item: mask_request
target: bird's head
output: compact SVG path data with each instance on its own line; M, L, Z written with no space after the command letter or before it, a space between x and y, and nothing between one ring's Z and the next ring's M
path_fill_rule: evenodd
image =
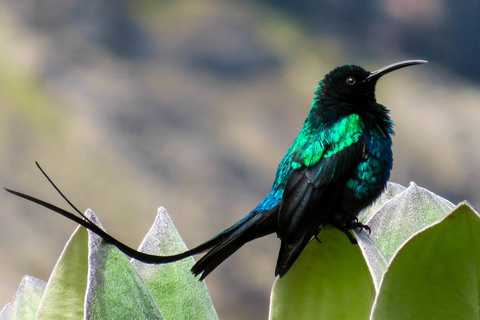
M371 72L367 71L361 67L353 65L346 65L338 67L327 74L321 82L320 87L321 92L324 97L343 103L352 104L357 104L365 102L375 102L375 88L377 80L382 76L392 71L405 67L413 65L426 63L428 61L420 60L408 60L389 65L376 71Z

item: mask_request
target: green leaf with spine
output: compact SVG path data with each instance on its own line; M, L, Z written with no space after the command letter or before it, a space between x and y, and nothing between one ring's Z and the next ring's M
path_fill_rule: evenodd
M205 282L201 281L194 277L190 271L195 262L192 256L179 261L167 264L158 265L146 264L133 259L131 261L143 279L150 291L157 305L166 319L218 319L216 312L209 295ZM140 246L139 251L157 255L168 255L173 254L187 250L187 248L174 226L165 208L160 207L155 222Z
M89 230L89 260L87 293L85 299L85 311L86 319L164 319L150 292L137 271L126 256L114 246L106 243L98 236ZM91 210L87 210L86 216L97 225L101 226L96 217Z
M144 265L132 264L127 257L114 246L106 243L97 236L82 227L78 227L68 242L51 275L48 284L35 278L35 286L31 285L31 277L25 277L15 297L15 301L6 305L0 314L0 319L109 319L163 319L162 313L168 315L167 319L214 319L218 319L204 282L199 282L189 271L194 262L192 258L169 265ZM184 250L185 246L164 209L160 208L156 221L140 247L151 253L173 250ZM87 209L86 215L89 219L101 226L93 212ZM169 248L155 248L161 243Z

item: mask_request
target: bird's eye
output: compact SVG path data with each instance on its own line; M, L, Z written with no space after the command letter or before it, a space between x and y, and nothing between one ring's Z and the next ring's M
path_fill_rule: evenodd
M349 77L346 79L346 83L350 85L356 84L354 83L356 82L355 78L351 77Z

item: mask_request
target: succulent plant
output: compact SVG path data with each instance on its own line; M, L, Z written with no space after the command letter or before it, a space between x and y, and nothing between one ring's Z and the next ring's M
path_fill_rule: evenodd
M389 182L387 189L373 205L360 214L360 221L371 226L371 234L361 231L355 233L359 246L352 245L342 232L332 228L321 231L318 241L312 240L287 275L275 281L271 292L270 319L390 319L478 319L480 258L480 216L466 201L455 206L448 201L413 183L407 188ZM102 241L99 237L79 226L66 245L47 283L29 276L24 277L12 302L6 305L0 313L1 319L219 319L204 283L199 281L189 272L195 261L191 258L165 265L148 265L129 259L115 247ZM155 221L139 249L152 254L165 255L183 251L186 247L164 208L160 208ZM92 210L87 210L87 217L100 224Z

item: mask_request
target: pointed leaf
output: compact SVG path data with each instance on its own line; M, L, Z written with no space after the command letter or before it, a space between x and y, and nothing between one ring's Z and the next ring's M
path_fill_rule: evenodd
M34 319L43 294L46 286L46 282L27 275L23 277L20 285L14 297L12 302L7 304L0 313L0 320L25 320Z
M380 283L383 277L383 275L388 265L387 259L376 244L364 230L360 231L354 230L354 233L367 263L375 286L375 290L378 291ZM361 212L358 217L359 221L365 223L386 203L399 194L403 192L406 188L396 183L388 182L385 190L373 204Z
M372 319L376 320L419 319L479 319L480 285L480 216L468 204L463 203L439 223L420 232L410 239L397 253L393 258L390 266L384 277L374 308Z
M163 319L149 291L136 270L131 264L125 255L114 246L106 243L94 233L89 231L88 279L85 307L86 319ZM93 211L87 209L86 216L100 226L101 226Z
M272 289L270 309L270 320L290 319L317 320L356 319L363 320L368 318L375 293L374 286L368 269L359 247L351 244L347 237L341 232L335 229L325 229L319 235L321 244L314 240L309 243L289 272L282 279L277 279Z
M378 247L368 235L363 231L354 231L359 246L362 252L370 271L375 287L377 293L381 282L388 265L388 263L385 257Z
M36 319L40 320L61 319L83 319L84 315L84 301L86 288L87 274L87 232L85 228L79 226L72 235L65 247L52 273L48 282L40 305L38 310Z
M407 188L399 184L391 182L388 182L386 188L382 194L377 198L374 203L365 209L360 212L358 216L358 220L363 223L366 223L381 207L391 199L402 192Z
M371 229L370 237L377 245L388 260L390 259L402 244L406 240L415 233L443 217L451 211L454 205L448 201L423 188L419 187L413 181L408 188L384 204L370 219L367 223Z
M218 319L217 315L209 295L205 282L201 282L189 271L195 262L193 258L190 257L177 262L166 264L146 264L133 259L132 262L141 275L165 318L170 319ZM139 248L140 251L157 255L166 255L178 253L187 250L186 246L174 226L165 208L159 208L157 216L153 225Z

